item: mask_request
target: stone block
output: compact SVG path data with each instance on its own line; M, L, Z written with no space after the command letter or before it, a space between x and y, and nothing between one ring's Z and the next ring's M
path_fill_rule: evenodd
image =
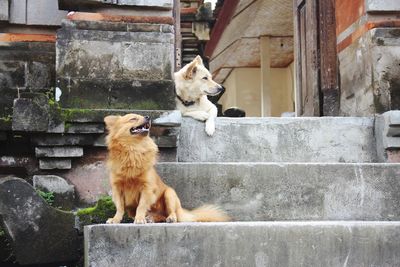
M26 16L27 24L32 25L60 26L62 20L66 18L68 12L66 11L59 10L58 5L58 1L50 0L28 0L27 3L27 11Z
M12 170L13 174L18 172L18 170L23 170L23 173L30 175L34 173L37 173L38 169L38 162L36 158L34 157L12 156L1 156L0 159L0 169Z
M40 158L45 157L49 158L48 157L52 158L53 157L60 158L75 157L79 157L83 156L83 148L81 147L67 146L63 146L61 147L36 147L35 149L35 153L36 157Z
M0 179L0 213L5 232L10 238L13 245L13 249L17 262L22 265L34 264L41 265L52 263L58 263L75 261L79 259L80 242L82 242L74 228L75 222L75 217L73 213L63 212L50 207L36 192L29 184L22 179L11 177Z
M163 29L170 27L161 25L156 32L148 31L149 27L127 27L128 23L121 29L121 23L99 22L88 22L82 23L65 21L62 28L57 33L57 85L61 91L61 103L63 107L74 108L98 108L135 109L173 109L175 105L172 75L174 63L174 34Z
M48 159L39 159L39 168L42 170L51 170L55 169L64 170L71 169L71 159L55 159L52 158Z
M184 118L181 127L178 149L178 160L184 162L294 162L376 162L377 158L374 131L374 118L348 117L344 118L336 117L324 117L320 118L216 118L216 131L212 138L206 135L203 123L190 118Z
M400 222L241 222L235 223L190 223L138 225L130 224L86 226L84 231L85 241L85 266L109 267L108 266L216 266L227 267L238 266L259 267L264 266L287 267L310 266L397 266L400 255Z
M64 108L81 109L119 109L142 110L170 110L175 108L174 85L173 81L150 81L112 80L69 79L59 78L59 87L62 92L60 102Z
M66 180L61 177L54 175L33 175L33 187L38 190L45 192L52 192L54 196L54 201L52 206L65 210L72 210L74 206L75 198L75 193L74 186L69 184Z
M46 97L37 97L32 99L28 98L19 98L14 100L13 110L12 127L13 132L14 131L39 132L43 132L47 131L48 127L49 117L49 108L48 101Z
M22 89L39 90L52 87L55 83L55 47L54 43L40 42L0 42L0 80L3 87L16 90L17 88Z
M369 12L391 12L400 11L400 5L399 1L395 0L366 0L365 4L366 6L366 11Z
M92 145L94 142L95 137L91 135L73 134L45 134L41 135L35 135L31 137L31 141L34 145L41 146L83 146Z
M9 5L8 0L0 0L0 21L8 21L9 19Z

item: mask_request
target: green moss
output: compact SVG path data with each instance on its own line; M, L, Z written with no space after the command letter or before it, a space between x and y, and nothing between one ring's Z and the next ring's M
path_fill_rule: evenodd
M93 113L93 110L89 109L62 109L61 114L62 119L66 122L70 122L77 118L86 117L85 115L92 113Z
M4 123L8 123L12 121L12 115L6 115L8 116L0 117L0 120Z
M112 217L115 215L116 209L111 197L105 196L99 199L94 207L87 208L78 210L76 214L78 216L80 223L82 227L86 225L94 224L98 224L105 223L107 219ZM123 222L131 222L132 220L127 217L124 217Z
M52 192L45 192L40 190L36 190L39 196L40 196L51 206L53 205L54 201L54 193Z

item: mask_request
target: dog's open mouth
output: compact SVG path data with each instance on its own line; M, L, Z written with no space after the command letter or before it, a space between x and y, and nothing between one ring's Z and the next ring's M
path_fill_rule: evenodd
M150 129L151 124L150 121L147 122L135 128L133 126L130 130L130 132L132 135L137 134L148 134Z

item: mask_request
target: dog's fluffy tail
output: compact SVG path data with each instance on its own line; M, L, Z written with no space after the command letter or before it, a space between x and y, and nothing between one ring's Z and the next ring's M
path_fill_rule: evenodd
M225 222L230 220L230 217L222 210L217 206L211 205L205 205L190 211L184 209L180 209L177 214L178 220L180 222Z

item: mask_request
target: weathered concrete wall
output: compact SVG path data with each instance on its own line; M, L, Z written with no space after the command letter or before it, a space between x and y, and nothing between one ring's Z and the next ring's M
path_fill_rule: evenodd
M21 93L25 91L42 91L55 86L55 44L42 42L0 42L0 117L11 115L14 98L17 98L19 89Z
M114 225L98 225L85 227L85 267L134 266L213 266L230 267L235 266L262 267L266 266L283 267L316 266L380 266L384 267L397 266L400 258L400 223L396 222L280 222L251 222L247 223L156 224L139 226L130 224Z
M58 86L61 90L61 103L63 107L96 108L154 109L173 109L175 104L174 99L174 88L172 78L174 58L174 40L173 27L169 25L137 24L118 22L94 22L64 21L62 27L57 34L57 61L56 65Z
M297 162L377 162L374 133L374 118L341 118L325 117L323 118L243 118L239 119L229 118L216 118L216 131L212 138L208 137L204 131L204 123L196 121L190 118L185 118L182 125L178 149L178 161L187 162L213 162L217 161L228 162L288 162L292 161Z
M340 111L342 115L349 116L368 116L379 113L400 108L400 67L397 60L400 56L400 28L378 28L370 30L366 33L357 41L339 53L341 80L341 98Z

